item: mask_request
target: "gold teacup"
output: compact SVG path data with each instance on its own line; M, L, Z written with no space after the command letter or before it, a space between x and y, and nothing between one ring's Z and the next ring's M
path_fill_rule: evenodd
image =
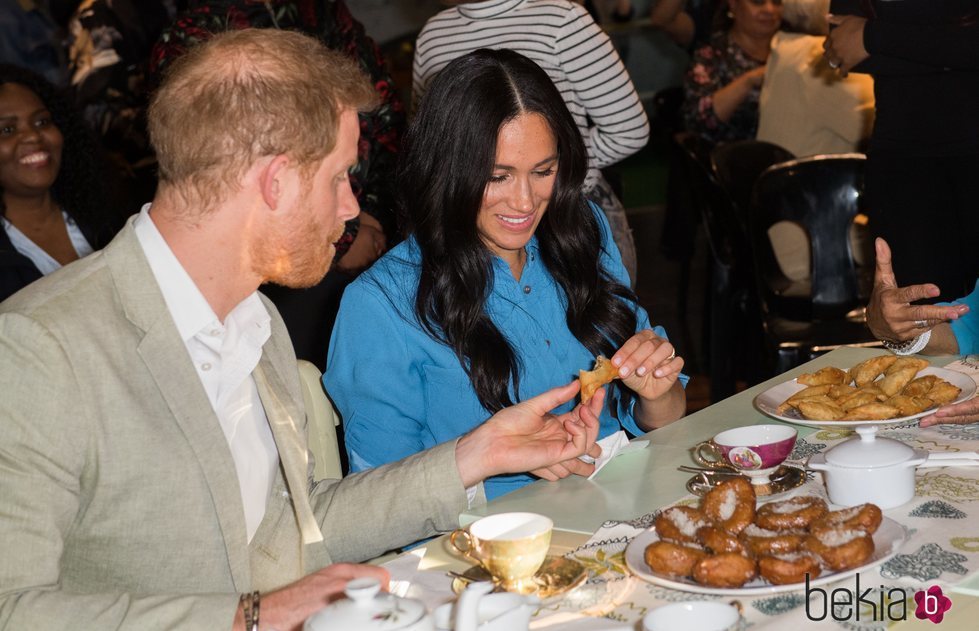
M533 577L543 563L549 548L553 524L552 520L542 515L531 513L503 513L482 518L465 529L458 529L451 533L450 540L453 547L478 563L507 591L527 594L536 591L537 587Z

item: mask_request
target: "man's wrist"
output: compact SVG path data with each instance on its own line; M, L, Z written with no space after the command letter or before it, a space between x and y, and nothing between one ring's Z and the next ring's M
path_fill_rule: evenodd
M259 631L260 595L259 591L252 592L241 594L240 601L243 615L245 631Z

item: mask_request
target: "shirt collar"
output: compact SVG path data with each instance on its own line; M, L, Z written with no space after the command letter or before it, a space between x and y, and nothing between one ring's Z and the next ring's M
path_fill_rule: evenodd
M485 0L487 1L470 4L459 5L457 9L462 16L472 19L486 19L496 17L507 12L526 1L527 0Z
M134 231L147 259L181 339L186 342L206 328L220 322L210 305L172 251L148 214L152 204L145 204L134 223ZM253 292L234 308L229 316L261 323L270 321L270 317L257 292Z

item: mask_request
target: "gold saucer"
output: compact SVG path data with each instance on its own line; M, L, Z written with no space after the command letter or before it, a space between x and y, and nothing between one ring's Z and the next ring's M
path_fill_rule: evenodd
M806 482L807 478L805 470L792 465L781 465L770 477L770 483L754 486L757 498L770 498L797 488ZM730 478L730 476L700 473L689 479L686 485L687 490L693 494L702 497L718 483Z
M587 578L587 570L582 564L574 560L554 555L548 555L534 577L536 588L528 593L544 599L559 595L571 590L583 583ZM451 587L454 593L458 594L471 582L489 581L493 579L486 570L478 565L474 565L461 574L455 575Z

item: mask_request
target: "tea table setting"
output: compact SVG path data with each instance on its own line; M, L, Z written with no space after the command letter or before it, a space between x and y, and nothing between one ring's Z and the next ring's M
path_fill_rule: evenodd
M590 478L571 477L557 482L538 482L460 515L460 529L388 561L392 595L418 601L433 615L431 628L491 631L498 629L609 630L786 629L820 624L844 629L931 628L938 619L946 629L975 628L979 607L979 424L919 427L917 417L873 422L814 422L781 416L766 407L764 397L798 376L831 366L847 368L883 352L879 349L841 348L633 441L634 447L617 439L616 456L604 458L601 470ZM883 518L873 535L874 551L864 562L840 572L826 571L808 584L772 584L757 578L735 588L711 588L688 578L665 577L649 568L642 551L659 537L652 525L668 506L696 507L714 484L747 473L759 502L808 496L823 499L832 510L869 502L880 506ZM499 577L512 566L514 543L494 544L494 530L518 530L521 547L534 538L532 557L542 557L534 581L545 587L524 589ZM979 357L926 357L944 378L962 387L962 398L974 394L979 377ZM929 618L915 616L924 593L952 607ZM514 592L534 592L527 596L490 592L490 573ZM539 545L542 532L547 532L548 544ZM504 569L492 564L505 558Z

